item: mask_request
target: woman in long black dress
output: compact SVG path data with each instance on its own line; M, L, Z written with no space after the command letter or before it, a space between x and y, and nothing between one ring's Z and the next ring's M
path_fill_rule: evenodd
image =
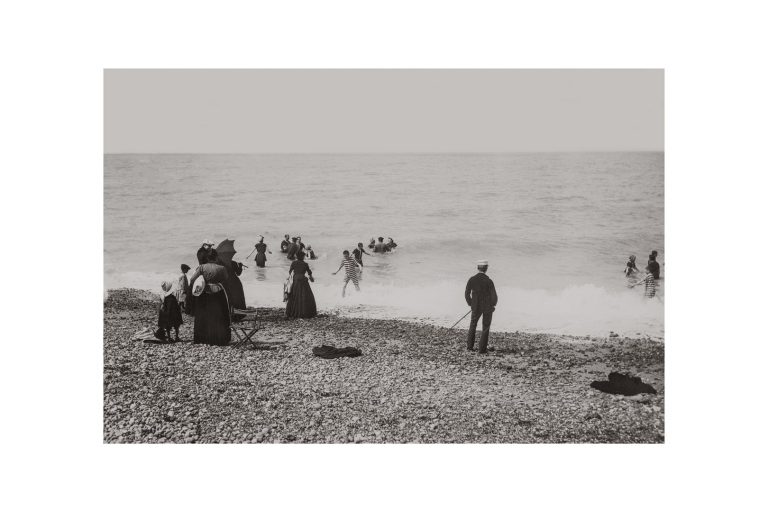
M228 277L222 283L226 291L230 307L241 309L246 309L246 303L243 286L239 276L242 274L243 264L235 261L230 261L227 267L227 263L219 259L218 263L227 269Z
M212 345L228 345L230 341L230 326L229 307L226 293L222 283L228 279L227 268L217 263L217 254L215 249L211 249L208 255L208 261L196 269L190 280L190 286L193 290L195 282L201 275L205 280L205 290L195 299L194 343L200 343Z
M201 247L197 251L196 256L198 260L199 265L205 264L208 260L208 255L212 249L213 243L207 239L203 241Z
M308 265L304 260L305 256L304 252L299 251L297 255L297 260L293 261L288 274L293 273L293 284L289 293L286 308L286 317L293 319L296 318L312 318L317 315L317 311L315 299L309 283L314 281L311 270Z
M255 257L255 261L257 266L263 268L267 260L266 256L266 252L272 254L271 251L268 251L267 246L264 242L264 237L262 236L257 244L255 244L255 248L257 253Z

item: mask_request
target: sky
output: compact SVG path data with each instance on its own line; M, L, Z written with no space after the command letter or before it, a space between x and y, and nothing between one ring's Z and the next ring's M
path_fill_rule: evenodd
M104 153L347 153L432 152L641 151L664 151L664 70L104 70Z

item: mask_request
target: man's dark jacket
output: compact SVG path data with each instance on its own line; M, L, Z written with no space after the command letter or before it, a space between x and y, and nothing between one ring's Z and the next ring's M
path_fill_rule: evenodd
M498 298L496 292L493 282L485 273L479 272L468 280L465 292L465 298L468 305L470 305L473 312L493 312L497 303Z

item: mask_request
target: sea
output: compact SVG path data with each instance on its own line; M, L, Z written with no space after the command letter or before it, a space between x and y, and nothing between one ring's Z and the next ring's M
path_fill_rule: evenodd
M311 285L320 311L345 316L414 320L450 327L469 310L464 300L465 281L476 272L476 260L486 259L499 297L491 331L516 331L595 336L664 337L664 152L606 153L410 154L108 154L104 158L104 291L127 286L160 292L161 281L179 277L181 263L196 267L196 252L205 238L217 243L227 238L235 240L236 260L247 265L241 277L248 305L281 307L289 263L278 247L285 234L302 237L319 258L309 262L316 281ZM343 253L380 236L397 242L395 252L365 256L360 293L350 284L342 298L343 270L336 275ZM644 299L642 286L631 288L623 272L628 256L635 255L641 272L652 250L658 250L662 274L657 298ZM261 235L270 249L266 268L257 268L250 253ZM468 316L456 328L467 328Z

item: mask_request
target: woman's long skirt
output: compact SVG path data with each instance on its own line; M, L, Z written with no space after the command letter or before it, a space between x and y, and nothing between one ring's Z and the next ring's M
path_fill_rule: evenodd
M231 338L228 304L225 292L221 291L216 293L204 293L195 298L194 343L199 343L213 345L228 345Z
M315 299L308 280L305 276L294 276L294 281L288 299L286 307L286 317L291 318L312 318L317 316L317 311Z
M238 276L231 272L229 275L227 280L222 283L227 293L229 301L231 307L241 309L246 309L246 304L243 286Z
M264 253L259 253L257 252L255 259L255 260L257 267L265 267L266 259L267 261L266 254Z

